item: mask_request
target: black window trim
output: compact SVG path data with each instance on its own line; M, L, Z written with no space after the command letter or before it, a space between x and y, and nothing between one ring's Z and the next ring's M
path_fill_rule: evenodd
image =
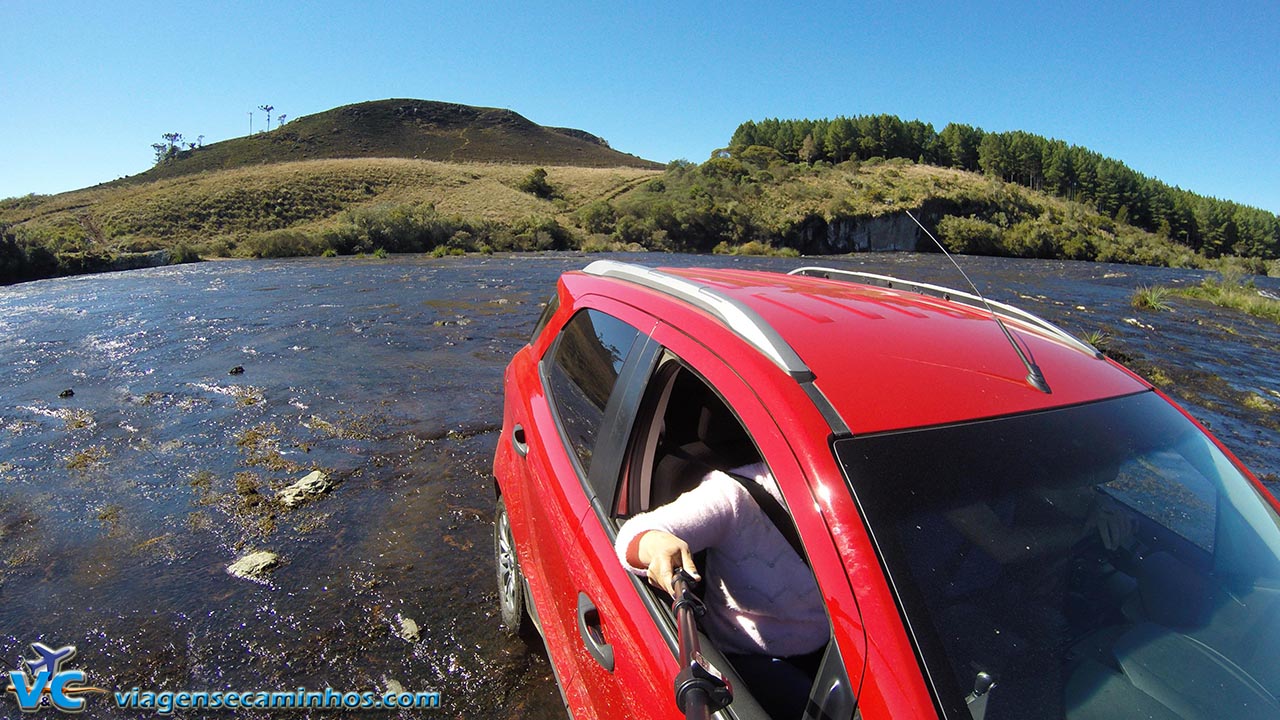
M529 342L531 345L538 339L549 324L552 318L558 310L561 304L559 290L557 289L546 302L531 334Z
M638 349L633 346L619 375L604 414L601 433L597 438L590 471L585 481L597 516L607 519L615 506L620 474L637 415L636 411L647 388L647 379L653 372L661 355L661 346L653 340L651 334L641 330L637 342L643 343Z

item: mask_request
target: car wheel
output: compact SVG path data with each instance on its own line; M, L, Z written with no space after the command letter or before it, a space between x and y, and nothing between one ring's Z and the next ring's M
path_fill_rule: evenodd
M508 514L503 500L499 498L496 508L494 526L495 562L501 620L508 632L513 635L527 635L531 624L525 606L524 581L514 543Z

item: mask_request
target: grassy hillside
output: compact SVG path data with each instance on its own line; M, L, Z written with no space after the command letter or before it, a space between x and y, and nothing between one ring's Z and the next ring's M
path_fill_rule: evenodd
M1209 267L1221 264L1169 239L1117 220L1093 208L985 175L898 159L843 162L837 165L787 162L776 153L747 153L732 157L715 157L700 165L673 164L662 177L624 193L598 214L612 217L614 234L624 239L654 238L652 244L662 248L727 252L795 251L812 254L855 251L859 234L898 239L889 245L930 250L932 245L903 214L912 210L953 252L1020 257L1058 258L1183 267ZM1280 273L1275 260L1225 258L1250 274Z
M980 173L1080 203L1129 225L1142 228L1212 258L1230 254L1280 260L1280 214L1194 193L1137 172L1120 161L1084 147L1024 131L992 132L964 124L950 123L937 133L929 123L882 114L820 119L747 121L735 130L728 149L736 159L769 154L794 162L819 163L866 162L876 159L903 159Z
M478 252L535 249L639 249L743 253L846 252L857 248L858 237L889 238L893 247L914 248L923 237L903 214L913 210L953 251L1025 257L1049 257L1205 268L1230 262L1246 273L1280 273L1275 261L1252 258L1209 259L1160 235L1141 230L1086 206L984 175L901 160L847 161L838 165L793 163L769 153L717 156L700 165L676 162L663 170L443 162L407 159L351 159L292 162L204 172L146 182L121 183L45 198L24 198L0 202L0 281L129 266L131 253L164 252L151 262L217 256L250 257L391 252Z
M211 171L304 160L346 158L404 158L455 162L488 162L567 165L582 167L635 167L659 169L658 164L610 149L607 142L585 131L540 126L509 110L419 100L393 99L349 105L299 118L273 130L177 152L148 171L121 182L132 184Z
M518 188L531 172L530 166L389 159L348 159L282 163L189 175L146 183L118 184L58 195L36 203L23 199L0 203L0 222L27 244L46 248L54 254L142 252L184 247L207 256L258 256L270 254L317 254L330 247L348 251L398 250L374 239L368 248L323 244L328 237L347 232L374 217L411 214L417 222L430 215L484 236L566 220L577 207L621 192L637 182L658 175L659 171L636 168L549 167L548 175L558 197L542 198ZM275 247L285 235L297 252ZM503 250L515 243L498 241Z

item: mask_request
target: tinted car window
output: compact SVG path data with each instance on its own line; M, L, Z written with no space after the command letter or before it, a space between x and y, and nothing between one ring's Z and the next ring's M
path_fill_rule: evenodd
M557 341L547 371L552 401L566 438L584 473L589 472L592 455L608 401L626 358L639 333L634 327L595 309L578 312L566 325Z
M945 708L989 720L1157 717L1280 717L1280 555L1280 518L1206 436L1153 392L1142 394L1093 404L997 420L836 441L835 446L911 624L922 658ZM977 702L973 688L989 686L987 701Z
M532 343L539 337L559 308L560 304L559 294L553 294L546 303L535 326L531 334L530 341Z

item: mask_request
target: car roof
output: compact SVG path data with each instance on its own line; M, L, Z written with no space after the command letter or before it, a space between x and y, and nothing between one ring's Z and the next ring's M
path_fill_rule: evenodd
M980 299L962 292L890 278L814 268L795 274L714 268L647 268L606 261L589 265L587 272L636 282L702 308L801 382L811 379L843 421L846 430L858 434L943 424L1053 408L1138 392L1151 387L1101 356L1097 351L1041 319L1004 305L994 304L1010 334L1009 338ZM1036 388L1010 336L1043 373L1050 392ZM704 304L712 297L731 309L728 313ZM697 289L691 294L679 292L682 283Z

